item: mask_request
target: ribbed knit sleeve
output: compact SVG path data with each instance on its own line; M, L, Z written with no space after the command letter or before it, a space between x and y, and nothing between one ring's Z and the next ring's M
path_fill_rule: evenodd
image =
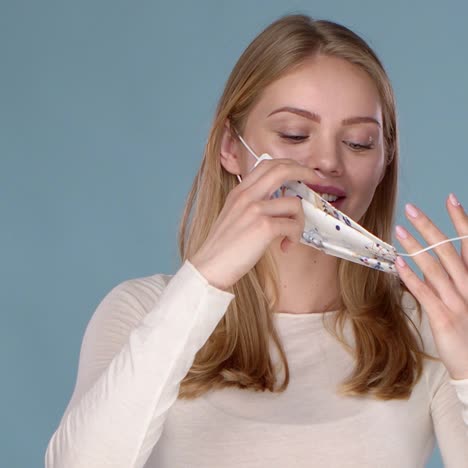
M128 280L118 285L107 294L98 306L88 324L82 342L77 377L73 394L58 427L50 439L45 455L45 468L142 468L161 434L167 412L177 398L180 383L192 365L195 355L207 340L226 311L234 295L211 286L188 260L172 278L164 275Z

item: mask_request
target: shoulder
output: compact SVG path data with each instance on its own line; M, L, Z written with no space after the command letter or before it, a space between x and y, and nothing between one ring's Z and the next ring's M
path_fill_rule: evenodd
M129 330L136 327L145 316L152 312L157 313L159 309L158 304L164 302L165 306L170 305L176 307L186 306L193 307L202 298L208 305L225 308L235 295L227 291L219 290L210 284L194 266L186 259L175 275L161 273L124 280L115 286L106 294L97 307L90 321L88 326L97 330L101 333L119 334L128 335Z
M98 304L87 325L85 333L85 341L97 343L122 343L127 337L130 331L137 326L147 313L151 311L157 303L162 293L174 275L162 273L157 273L152 275L127 279L117 284L109 290Z
M74 392L65 413L72 407L77 398L85 392L98 378L114 357L122 348L128 340L129 334L151 310L157 302L162 292L171 279L172 275L159 273L153 275L129 279L122 281L109 290L98 304L86 327L81 344L77 376Z
M173 276L165 273L158 273L151 275L127 279L119 283L110 290L102 301L114 301L127 303L131 305L137 306L142 309L146 309L151 308L158 299L163 291L169 283Z

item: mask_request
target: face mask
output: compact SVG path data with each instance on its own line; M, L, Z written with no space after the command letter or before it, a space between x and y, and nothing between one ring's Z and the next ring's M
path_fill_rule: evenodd
M300 181L287 181L270 198L278 198L284 196L297 196L301 201L305 216L305 227L300 242L304 244L315 248L327 254L391 274L398 275L394 264L397 256L414 256L431 249L446 242L468 237L464 236L448 239L411 254L399 253L394 247L375 236L336 208L314 191ZM257 160L252 170L264 159L274 159L266 153L258 157L239 134L237 134L240 140L245 147ZM238 174L238 180L242 180Z

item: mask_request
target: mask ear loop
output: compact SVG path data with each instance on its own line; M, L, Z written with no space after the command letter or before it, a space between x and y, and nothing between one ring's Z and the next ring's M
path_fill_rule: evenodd
M247 150L254 156L257 161L253 168L257 167L256 166L261 160L250 147L234 127L232 128L240 140L244 145ZM238 182L242 182L242 179L240 175L238 173L237 175L236 174L237 178L240 181Z
M461 236L448 239L439 242L435 244L433 244L427 247L416 252L410 254L404 253L398 253L397 251L397 255L402 256L410 257L418 255L426 251L433 249L438 246L448 242L452 242L456 240L465 239L463 238L468 238L468 235L463 235L465 236Z
M234 130L236 134L243 144L248 151L254 156L257 161L260 159L242 137L234 127Z

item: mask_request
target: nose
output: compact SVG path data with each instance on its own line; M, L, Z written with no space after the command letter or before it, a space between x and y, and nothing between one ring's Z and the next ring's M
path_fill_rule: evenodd
M343 171L343 167L342 156L336 142L323 142L312 150L307 161L307 165L315 170L316 174L323 179L338 177L342 175Z

